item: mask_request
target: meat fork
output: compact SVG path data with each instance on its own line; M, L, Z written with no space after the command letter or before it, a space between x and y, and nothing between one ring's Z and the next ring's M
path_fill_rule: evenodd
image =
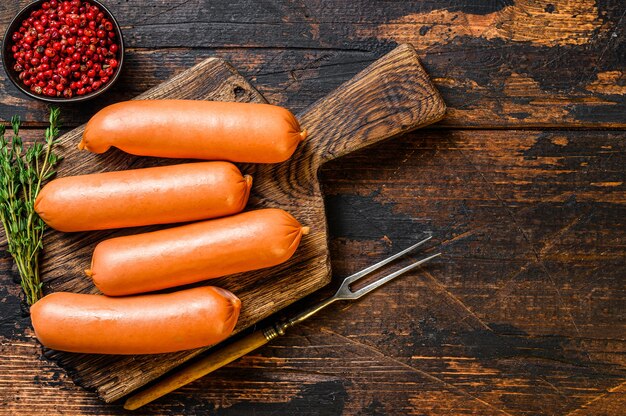
M338 300L354 300L359 298L399 276L440 255L441 253L431 255L376 280L357 290L351 290L350 286L358 280L421 246L431 239L433 235L431 235L400 252L345 278L334 295L309 308L290 319L279 321L262 330L256 331L212 353L127 399L123 407L128 410L134 410L152 401L224 366L273 340L279 336L284 335L286 330L307 319L319 311Z

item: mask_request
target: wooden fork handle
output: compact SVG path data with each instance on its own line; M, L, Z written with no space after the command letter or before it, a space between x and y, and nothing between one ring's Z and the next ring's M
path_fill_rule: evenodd
M197 361L170 375L158 381L151 386L128 398L123 407L128 410L135 410L171 392L220 368L249 353L266 344L268 340L262 331L257 331L226 346L222 347Z

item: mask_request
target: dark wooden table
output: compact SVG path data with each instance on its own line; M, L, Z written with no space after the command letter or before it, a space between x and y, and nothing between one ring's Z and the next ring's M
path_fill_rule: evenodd
M332 163L322 171L331 236L332 267L338 279L410 244L422 231L433 230L445 256L354 304L337 304L285 337L231 365L143 409L146 414L441 415L472 414L620 415L626 413L626 33L626 3L620 0L538 1L373 1L362 0L305 1L105 0L122 24L128 49L126 71L112 93L90 104L63 109L66 128L77 126L105 104L132 97L209 56L225 57L271 101L299 112L399 43L413 43L449 107L445 121ZM56 363L45 360L22 308L17 276L3 242L0 259L0 414L125 414L119 404L104 405L95 394L78 387ZM42 136L46 107L22 95L0 73L0 119L22 114L29 138ZM4 0L0 5L0 31L27 0Z

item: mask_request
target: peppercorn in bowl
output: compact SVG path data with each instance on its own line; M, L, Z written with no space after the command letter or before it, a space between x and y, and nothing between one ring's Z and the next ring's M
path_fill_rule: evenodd
M5 34L2 47L3 65L10 80L24 93L39 100L57 103L83 101L100 95L114 84L120 74L124 55L123 39L119 25L108 9L96 0L40 0L30 4L20 11L11 22Z

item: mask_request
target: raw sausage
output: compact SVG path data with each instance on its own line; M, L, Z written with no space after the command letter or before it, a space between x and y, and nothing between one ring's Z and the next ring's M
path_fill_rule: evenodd
M230 335L238 319L241 303L237 297L227 290L215 287L201 287L165 294L155 294L121 298L114 298L98 295L57 292L46 296L31 307L31 317L36 336L44 346L57 350L85 353L114 354L145 354L164 353L196 348L217 343Z
M247 202L252 181L250 176L243 176L235 165L228 162L201 162L195 163L59 178L50 182L42 189L35 202L35 210L50 227L66 232L118 228L145 225L181 222L219 217L241 212Z
M308 233L308 227L302 227L294 217L282 210L273 208L246 212L233 216L186 225L148 233L119 237L103 241L96 246L92 260L91 269L86 271L100 291L107 295L118 296L152 291L191 283L206 279L273 266L288 260L294 254L303 234Z
M273 266L282 263L291 257L299 244L302 235L308 233L308 227L303 227L288 213L279 209L264 209L243 213L233 216L186 225L148 233L113 238L99 243L94 250L91 267L86 273L92 277L96 286L106 295L117 296L147 292L191 283L211 278Z
M103 153L113 146L133 155L214 160L226 160L235 162L272 163L282 162L292 155L300 141L306 137L306 131L301 131L298 121L287 109L267 104L239 103L184 100L138 100L113 104L97 112L87 124L82 139L78 147L96 153Z
M242 176L236 165L226 162L203 162L60 178L49 182L40 192L35 203L35 210L50 227L67 232L118 228L145 225L181 222L225 216L241 212L247 202L252 182L251 176Z

